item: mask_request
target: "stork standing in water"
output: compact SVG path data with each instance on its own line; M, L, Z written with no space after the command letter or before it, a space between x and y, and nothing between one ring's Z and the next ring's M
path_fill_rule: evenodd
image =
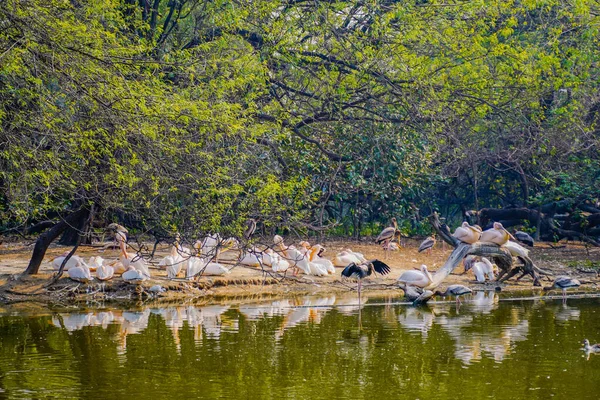
M428 253L431 254L432 250L436 243L436 240L435 235L431 235L422 242L419 247L418 251L419 253L423 251L428 250Z
M360 299L361 285L362 279L371 275L375 272L384 275L388 274L391 270L388 265L376 259L359 264L352 263L347 266L341 273L342 277L353 278L358 279L358 291L359 303Z
M561 289L562 291L563 301L567 302L566 301L566 293L567 289L572 288L579 287L581 284L579 280L571 278L567 276L558 276L554 281L552 285L548 287L544 287L543 290L546 292L557 289Z
M385 258L387 258L389 251L389 245L392 240L397 237L400 236L400 232L398 228L397 222L394 216L392 219L393 226L385 228L378 236L374 241L378 244L382 244L385 251Z
M455 296L457 305L461 304L460 297L462 295L469 294L473 293L471 289L462 285L457 284L448 286L444 292L440 291L436 291L435 294L445 297L448 296Z

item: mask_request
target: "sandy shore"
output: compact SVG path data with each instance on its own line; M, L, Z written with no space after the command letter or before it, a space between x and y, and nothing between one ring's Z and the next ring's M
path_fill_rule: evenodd
M47 286L53 274L51 260L70 248L57 246L49 249L38 275L32 276L19 275L25 270L33 247L20 243L0 244L0 302L10 303L14 302L31 301L46 303L61 303L94 299L103 301L126 302L148 300L170 302L197 301L206 302L218 302L235 299L256 299L289 296L350 292L356 287L355 283L340 280L341 268L337 268L336 274L325 277L299 275L298 277L286 276L250 267L235 266L228 275L221 277L201 277L196 281L168 280L165 271L155 267L151 268L153 278L140 284L127 283L118 277L102 285L97 282L89 285L80 284L65 277L52 286ZM371 277L364 281L364 295L382 294L394 296L403 294L395 285L396 280L404 271L418 268L422 264L426 264L432 272L444 264L451 252L449 246L442 247L439 243L431 254L417 252L418 243L409 241L407 245L399 251L391 252L387 260L382 249L374 244L367 243L331 241L323 243L327 250L324 257L331 258L338 252L348 248L363 253L368 259L377 258L385 261L393 270L385 277ZM552 248L548 243L538 243L532 250L530 255L536 265L557 275L568 275L576 277L582 281L581 291L597 291L598 275L584 266L600 264L600 249L587 249L579 244L562 245L558 248ZM444 282L465 284L476 290L490 289L501 285L502 291L511 291L533 289L530 277L500 285L494 282L483 284L476 283L471 273L463 274L461 266ZM97 247L80 247L76 254L86 259L99 255L108 260L118 259L118 250L102 250ZM221 260L233 267L239 253L234 251L224 252ZM151 264L157 264L168 252L168 246L161 246ZM154 285L160 285L167 290L157 298L147 290Z

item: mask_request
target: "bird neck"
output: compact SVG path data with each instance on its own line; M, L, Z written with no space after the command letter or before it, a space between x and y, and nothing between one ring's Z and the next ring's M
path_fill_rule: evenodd
M313 261L319 250L319 248L317 247L315 247L310 251L309 256L309 261Z

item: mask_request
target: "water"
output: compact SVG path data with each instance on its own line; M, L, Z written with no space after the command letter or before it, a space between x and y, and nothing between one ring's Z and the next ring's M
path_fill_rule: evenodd
M480 292L457 310L454 303L439 303L420 308L400 304L382 305L390 299L371 299L359 312L355 296L292 299L231 306L225 305L146 308L127 310L94 309L28 314L7 309L0 314L0 398L180 398L304 398L513 399L598 399L600 395L600 355L587 355L581 350L583 338L600 342L600 299L570 299L565 306L560 300L533 300L499 301L497 294Z

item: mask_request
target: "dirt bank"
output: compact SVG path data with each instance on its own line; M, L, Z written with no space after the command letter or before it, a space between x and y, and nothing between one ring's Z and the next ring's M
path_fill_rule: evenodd
M300 276L296 277L286 276L250 267L236 266L225 277L203 277L193 282L182 280L167 280L165 271L152 267L153 278L140 284L127 283L118 277L104 284L94 283L87 285L74 282L64 276L55 285L47 286L53 274L51 260L69 248L59 246L50 248L38 275L32 276L20 276L27 266L32 248L22 243L0 244L0 302L33 301L47 303L97 300L118 302L143 301L150 299L168 302L199 301L219 302L226 298L268 298L286 296L348 292L356 287L354 283L341 281L339 268L336 274L328 277ZM574 244L553 249L548 243L538 243L531 253L531 257L538 266L557 275L564 274L574 276L583 281L581 290L596 291L599 280L595 271L600 264L600 249L585 249L584 245ZM395 286L395 281L404 271L417 268L426 263L432 272L442 265L451 253L451 249L438 244L431 254L417 252L418 243L409 241L406 247L391 253L386 261L393 271L385 277L373 277L364 281L365 295L372 293L399 295L403 292ZM501 286L503 291L530 289L533 285L529 278L500 285L495 283L477 284L471 274L462 274L462 268L457 268L456 272L447 278L447 284L458 283L465 284L476 290ZM347 248L363 253L367 258L385 259L384 252L375 244L337 241L323 243L327 249L325 257L331 258L338 252ZM86 259L92 256L99 255L109 260L118 258L118 250L103 250L97 247L80 247L76 254ZM223 254L222 261L233 266L238 253L230 251ZM168 253L168 246L158 248L157 254L151 265L156 263ZM167 290L156 297L147 290L154 285L160 285Z

